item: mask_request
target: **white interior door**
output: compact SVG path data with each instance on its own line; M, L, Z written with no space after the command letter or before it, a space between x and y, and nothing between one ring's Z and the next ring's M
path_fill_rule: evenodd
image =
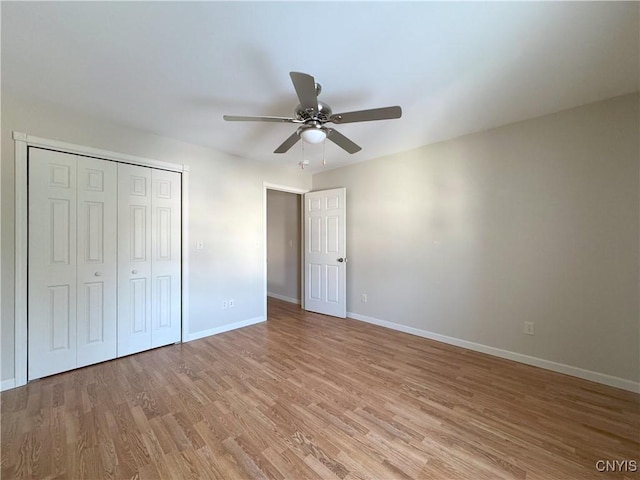
M181 174L41 149L31 148L29 154L28 337L28 380L34 379L180 341L181 335Z
M77 367L80 367L116 358L117 300L116 290L117 274L116 270L117 254L116 218L117 214L117 163L108 161L85 157L78 157L77 174Z
M153 348L181 341L181 177L179 173L153 169L152 174L152 289L151 344Z
M328 190L308 193L304 195L305 203L305 251L304 260L305 280L304 284L305 292L305 299L304 308L310 311L345 318L346 312L346 188Z
M122 164L118 164L118 321L117 353L118 357L146 350L151 348L151 305L152 283L151 229L152 203L151 183L152 172L151 168Z
M29 245L28 288L28 378L33 379L76 368L76 216L77 194L76 190L77 156L32 148L29 151Z

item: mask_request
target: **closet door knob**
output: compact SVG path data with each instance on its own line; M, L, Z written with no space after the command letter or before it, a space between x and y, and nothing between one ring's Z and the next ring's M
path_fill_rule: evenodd
M132 270L131 274L132 272L132 274L136 274L139 272L136 270Z
M95 272L95 274L93 274L97 277L100 277L101 276L101 272Z

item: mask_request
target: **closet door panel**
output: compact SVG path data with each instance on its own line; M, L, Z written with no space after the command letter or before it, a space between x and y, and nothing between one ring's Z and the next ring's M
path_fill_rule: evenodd
M117 278L117 163L79 156L78 162L77 279L77 327L78 367L116 358L117 300L116 282Z
M76 210L77 200L76 183L77 157L72 155L34 148L29 148L29 228L28 306L28 379L30 380L76 368Z
M152 174L152 297L152 348L181 341L181 177L179 173L153 169Z
M151 309L152 285L151 272L152 258L151 251L152 189L152 169L124 164L118 164L118 322L117 353L118 357L146 350L151 348Z

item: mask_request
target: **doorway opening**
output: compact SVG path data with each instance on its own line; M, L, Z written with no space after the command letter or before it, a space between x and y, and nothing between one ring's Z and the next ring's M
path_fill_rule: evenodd
M267 267L267 296L300 305L302 301L302 271L301 194L269 189L267 193L266 251Z
M299 305L304 310L304 278L302 258L304 245L303 224L303 209L304 195L310 190L263 182L263 223L264 227L263 236L264 268L264 316L268 319L267 300L269 296ZM293 272L294 267L297 273Z

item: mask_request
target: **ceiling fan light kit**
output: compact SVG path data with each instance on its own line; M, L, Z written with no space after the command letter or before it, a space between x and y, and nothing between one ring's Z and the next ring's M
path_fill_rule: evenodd
M311 127L305 127L300 131L300 135L303 141L310 144L317 144L323 142L327 137L327 135L323 128L319 126L315 126Z
M340 124L401 118L402 112L401 107L395 106L333 114L331 108L325 103L318 101L317 97L321 91L321 87L311 75L298 72L289 72L300 103L294 110L295 117L251 116L223 115L225 121L244 121L279 122L301 124L299 128L276 149L273 153L285 153L296 143L301 139L306 143L313 144L321 143L328 139L352 155L361 150L359 146L332 128L326 127L326 123ZM304 160L300 163L303 168L309 163Z

